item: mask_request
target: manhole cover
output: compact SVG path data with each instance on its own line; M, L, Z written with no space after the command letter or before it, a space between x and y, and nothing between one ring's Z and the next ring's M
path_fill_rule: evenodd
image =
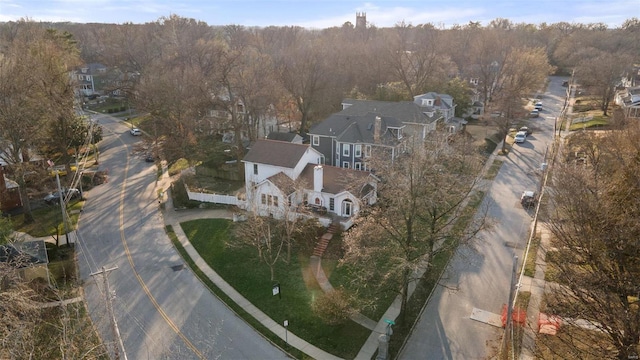
M179 271L183 269L184 267L185 266L181 264L181 265L170 266L172 267L170 268L174 271Z

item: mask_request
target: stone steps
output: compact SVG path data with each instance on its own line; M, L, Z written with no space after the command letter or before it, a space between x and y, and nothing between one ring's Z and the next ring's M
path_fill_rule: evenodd
M320 237L317 242L313 252L313 256L322 257L328 246L330 241L335 233L339 230L340 225L333 223L327 228L327 232Z

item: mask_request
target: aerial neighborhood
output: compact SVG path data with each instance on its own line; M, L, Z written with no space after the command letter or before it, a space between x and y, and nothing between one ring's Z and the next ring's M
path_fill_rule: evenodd
M176 14L143 24L14 21L0 22L0 305L0 359L380 359L637 359L640 354L640 166L640 20L632 17L615 29L604 24L516 23L503 18L448 27L400 22L392 27L377 27L359 10L354 20L323 29L281 26L212 25Z

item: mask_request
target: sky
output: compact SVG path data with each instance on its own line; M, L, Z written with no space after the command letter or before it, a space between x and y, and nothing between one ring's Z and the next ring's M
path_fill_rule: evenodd
M90 23L142 23L153 22L173 14L206 22L210 25L279 26L299 26L311 29L320 29L342 25L348 21L354 24L357 11L366 13L368 23L377 27L392 27L401 22L414 25L430 23L441 28L449 28L453 25L463 25L473 21L485 26L493 19L504 18L514 23L548 24L560 22L577 23L604 23L610 28L619 27L624 21L633 17L640 18L640 0L414 0L372 0L368 1L352 0L203 0L0 0L0 22L13 21L25 18L35 21Z

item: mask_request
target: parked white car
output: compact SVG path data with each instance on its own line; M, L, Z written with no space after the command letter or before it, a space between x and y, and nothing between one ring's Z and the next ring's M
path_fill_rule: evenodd
M132 128L130 131L131 135L135 136L139 136L142 135L141 130L137 128Z
M534 109L538 110L539 112L542 111L542 102L540 101L536 101L534 105Z
M515 143L523 143L526 141L527 133L526 131L518 131L514 137Z

